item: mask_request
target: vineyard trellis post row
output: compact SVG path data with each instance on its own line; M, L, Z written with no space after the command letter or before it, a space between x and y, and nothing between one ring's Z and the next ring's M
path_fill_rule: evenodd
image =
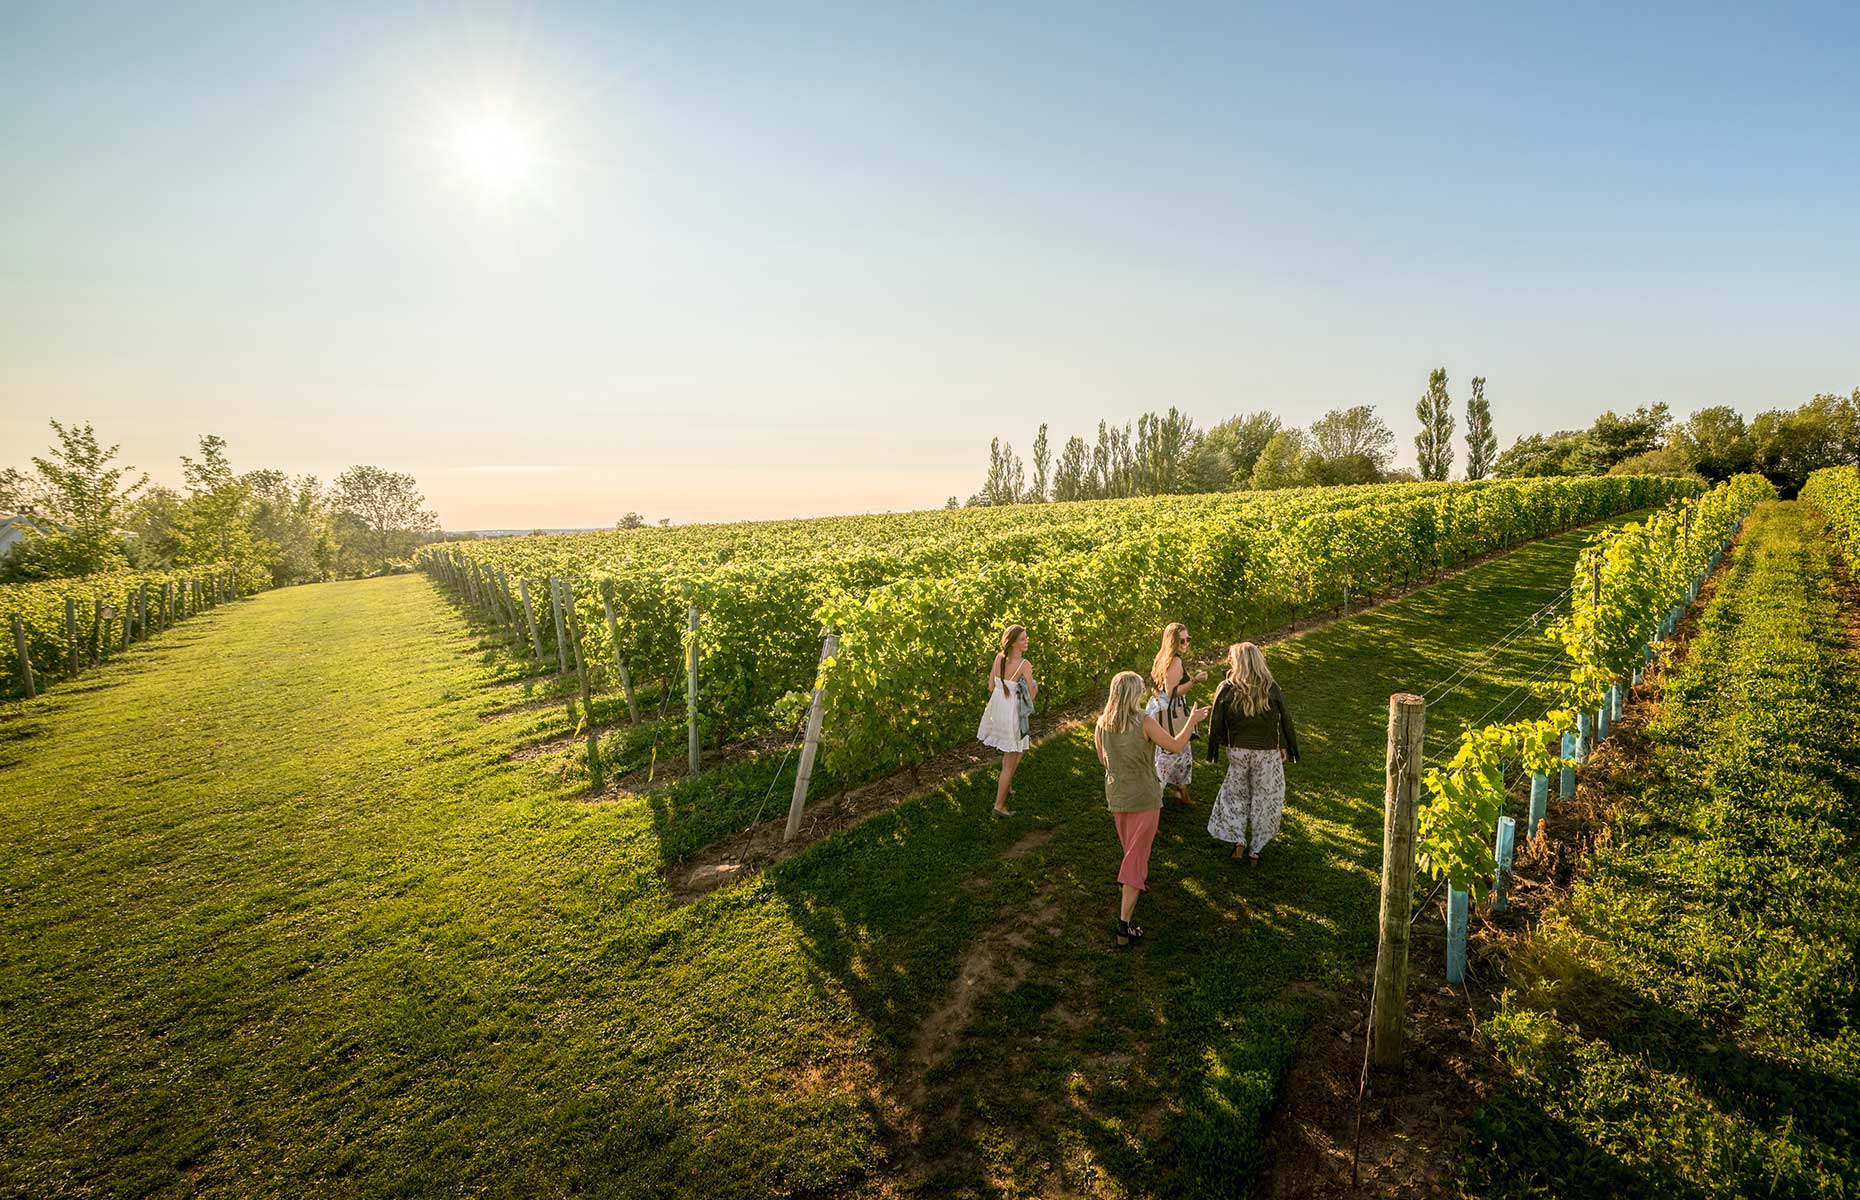
M686 657L687 686L686 691L686 721L688 733L688 759L689 773L694 776L700 772L700 739L697 712L698 684L698 633L700 621L699 609L693 604L688 610Z
M1372 997L1372 1057L1376 1069L1397 1070L1402 1065L1409 942L1419 806L1423 769L1426 701L1420 696L1398 692L1390 697L1387 738L1384 840L1379 922L1379 940Z
M36 691L24 627L19 615L12 614L11 625L18 657L20 672L23 681L25 697L30 700L36 696Z
M617 667L628 710L630 723L637 725L640 720L636 696L623 648L623 641L613 607L614 586L611 579L603 579L600 586L604 614Z
M569 669L567 654L565 627L560 577L551 576L549 580L551 605L560 672L565 675Z
M600 791L604 782L588 672L577 615L574 607L571 582L563 577L561 584L563 607L566 611L568 630L572 646L581 695L582 717L586 730L588 766L594 789Z
M821 733L827 676L838 650L838 636L829 632L823 642L820 663L808 710L804 743L783 838L784 844L792 840L799 831Z
M519 576L518 583L521 602L535 656L540 661L543 656L542 645L526 578Z

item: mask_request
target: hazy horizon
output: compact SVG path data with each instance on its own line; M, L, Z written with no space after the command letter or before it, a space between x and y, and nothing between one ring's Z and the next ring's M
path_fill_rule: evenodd
M293 10L230 5L12 5L0 14L0 130L11 171L0 212L0 466L22 466L50 440L46 417L91 422L124 459L170 486L200 433L226 437L235 466L331 476L360 461L414 474L447 529L608 526L627 511L678 522L932 508L978 489L994 435L1026 457L1043 420L1054 443L1173 404L1200 424L1263 408L1299 426L1336 407L1370 403L1398 436L1398 463L1413 464L1414 405L1433 367L1446 366L1459 418L1471 376L1485 375L1500 443L1661 400L1681 414L1722 402L1748 415L1860 386L1860 236L1850 211L1860 178L1860 13L1836 4L1723 14L1681 6L1168 9L817 6L751 9L469 4L404 8L337 3Z

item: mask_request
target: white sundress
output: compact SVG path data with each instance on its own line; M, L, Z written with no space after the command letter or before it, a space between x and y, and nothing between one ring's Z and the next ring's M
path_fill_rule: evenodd
M985 745L1002 752L1024 752L1030 747L1031 739L1021 734L1017 696L1014 685L1010 682L1005 690L992 675L988 682L991 694L978 727L977 738Z

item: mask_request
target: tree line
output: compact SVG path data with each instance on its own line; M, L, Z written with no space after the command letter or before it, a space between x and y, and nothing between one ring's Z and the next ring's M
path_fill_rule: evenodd
M994 438L982 487L965 501L949 496L946 508L1252 489L1449 479L1455 462L1457 422L1446 370L1434 369L1415 407L1421 428L1415 439L1418 470L1390 467L1397 439L1369 405L1330 410L1307 428L1289 427L1269 410L1234 416L1201 430L1179 409L1147 413L1119 427L1100 420L1094 442L1073 435L1054 458L1047 425L1041 424L1033 443L1031 472L1009 442ZM1663 402L1626 412L1606 411L1587 429L1521 436L1501 454L1483 377L1473 377L1463 411L1464 478L1609 474L1694 474L1713 482L1750 470L1767 475L1785 496L1793 495L1810 472L1823 466L1860 462L1860 388L1850 396L1822 394L1795 410L1770 410L1748 422L1730 406L1708 407L1679 422Z
M1031 475L1010 442L992 440L988 470L980 490L966 500L972 506L1220 491L1370 483L1422 478L1444 479L1454 454L1448 445L1454 428L1444 370L1435 371L1420 406L1427 446L1421 449L1421 472L1391 468L1397 439L1370 405L1333 409L1305 428L1287 426L1269 410L1234 416L1203 430L1173 406L1165 413L1147 413L1120 427L1100 420L1095 441L1071 436L1054 460L1050 450L1048 425L1041 425L1033 444ZM1496 445L1483 378L1477 378L1466 410L1469 478L1485 478L1495 461ZM952 495L946 508L965 506Z
M268 573L274 585L377 574L408 558L416 546L439 536L437 516L427 509L413 476L366 465L351 466L327 486L311 475L288 476L274 468L235 472L223 437L200 436L196 456L181 455L183 489L149 485L148 475L115 462L120 446L100 444L92 425L52 422L54 441L44 456L32 456L29 469L0 469L0 512L15 512L26 518L26 536L0 562L0 582L58 578L126 568L148 570L227 562Z

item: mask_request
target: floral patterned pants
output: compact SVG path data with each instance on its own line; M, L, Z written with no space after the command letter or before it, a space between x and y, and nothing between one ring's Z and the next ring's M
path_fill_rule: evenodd
M1208 825L1209 834L1220 841L1246 845L1255 855L1279 832L1285 796L1285 776L1279 749L1261 750L1228 747L1228 768L1212 810Z

